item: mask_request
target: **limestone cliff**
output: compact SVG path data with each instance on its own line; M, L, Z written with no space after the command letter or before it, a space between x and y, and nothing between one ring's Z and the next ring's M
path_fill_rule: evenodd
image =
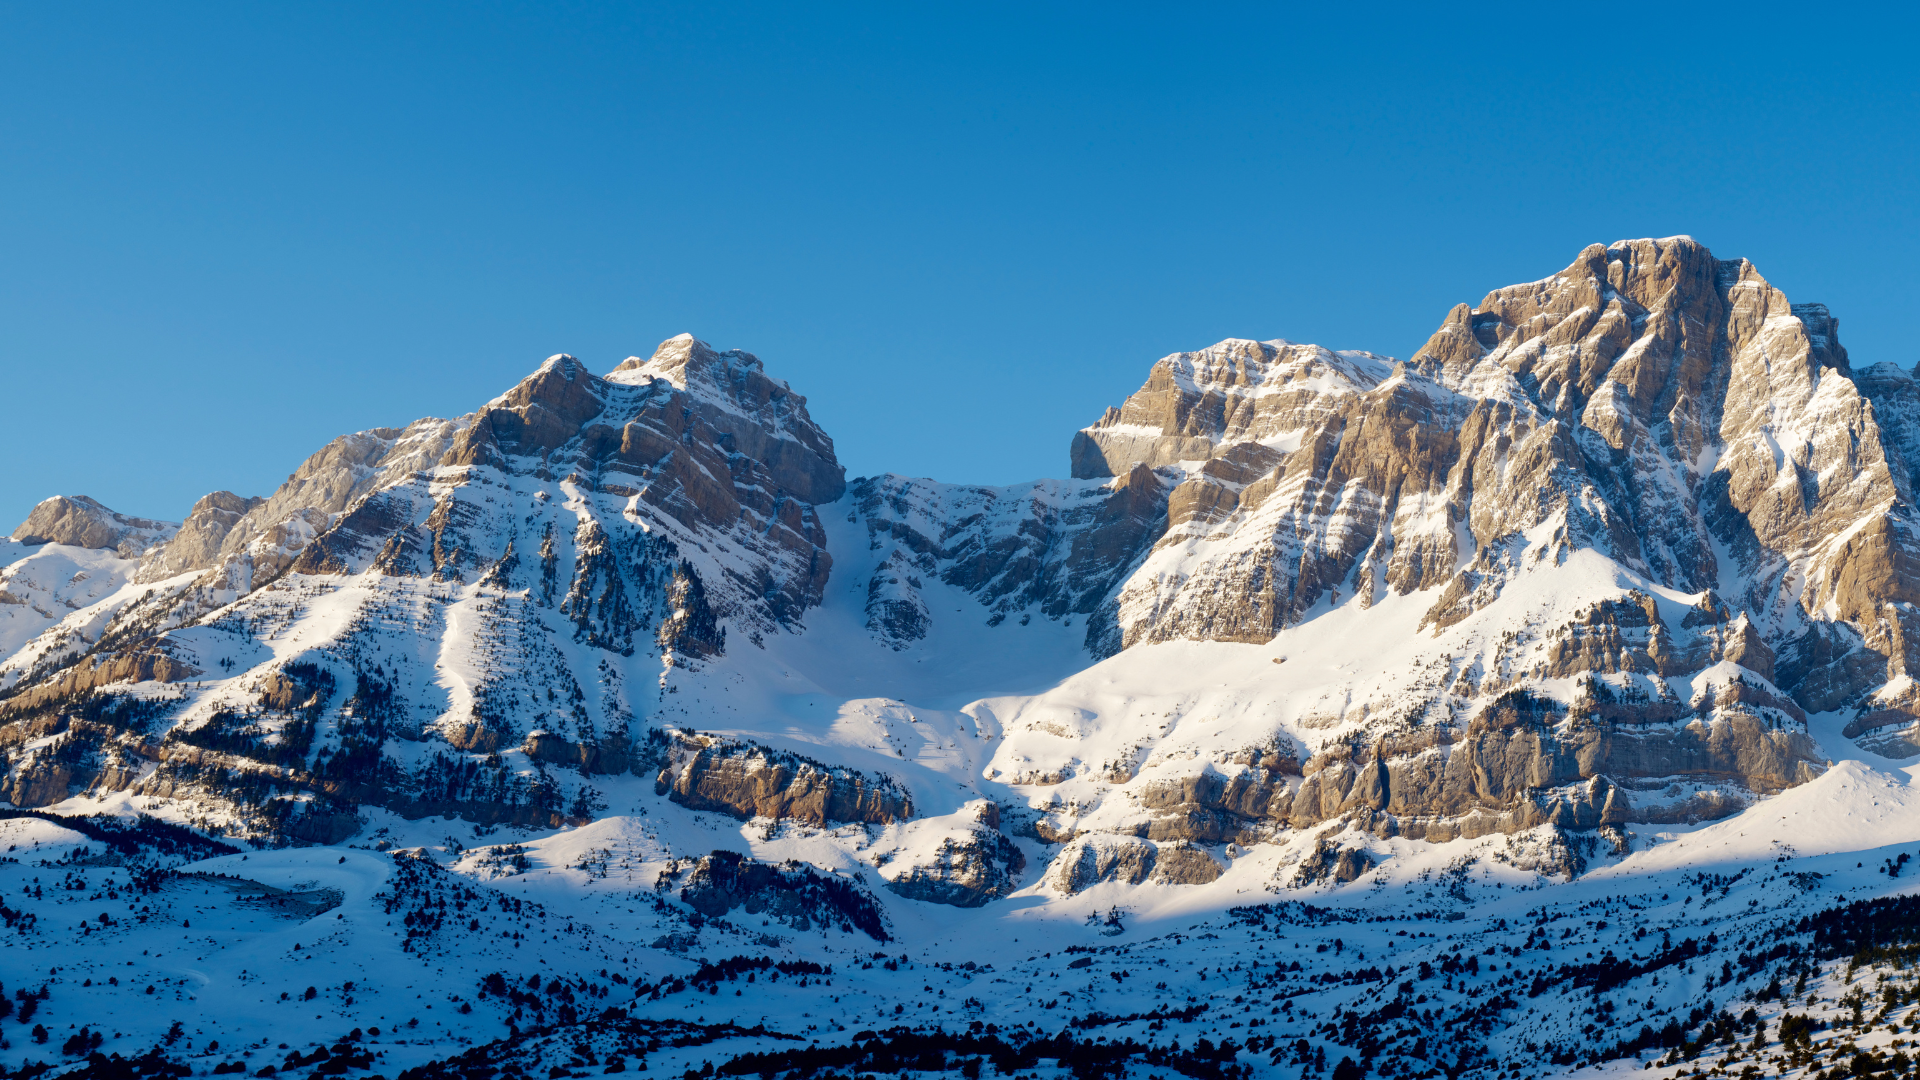
M1920 750L1920 542L1913 499L1920 468L1920 382L1892 364L1853 365L1826 306L1790 302L1749 264L1681 237L1590 246L1558 273L1454 307L1410 360L1239 338L1159 360L1138 392L1071 438L1070 478L994 487L881 475L846 484L830 438L756 357L678 336L600 376L562 354L470 414L341 436L263 499L211 493L178 526L123 517L89 499L50 499L0 548L0 747L8 799L46 806L85 791L204 801L232 831L276 840L338 838L358 829L366 808L548 826L594 818L632 783L660 810L785 824L878 874L895 894L950 904L989 903L1029 883L1072 895L1098 884L1174 885L1212 881L1249 845L1301 842L1291 883L1318 886L1369 872L1340 830L1435 841L1546 828L1586 832L1720 815L1813 777L1838 752ZM1019 812L1006 831L958 809L978 803ZM1022 878L1031 851L1051 865Z
M816 508L845 492L831 442L808 417L804 401L745 352L720 352L683 335L598 377L572 357L558 356L473 414L345 435L313 455L266 499L215 492L196 503L184 527L127 518L87 499L49 499L17 532L25 540L114 550L113 593L66 613L37 606L23 625L44 630L0 660L1 746L26 747L28 731L51 736L9 763L20 797L47 804L88 789L202 797L231 804L237 831L312 837L354 831L357 806L547 824L585 817L605 804L588 777L660 769L644 718L678 679L773 634L800 632L804 613L819 602L831 564ZM278 658L260 642L307 621L319 608L333 611L299 649ZM320 701L287 701L289 671L307 671L341 689ZM78 722L121 698L141 704L143 724ZM856 803L855 816L910 813L901 794ZM712 781L690 783L683 796L721 806ZM812 796L799 791L772 812L806 814ZM819 803L823 814L841 813L838 796Z
M122 515L85 496L55 496L36 505L27 518L11 532L11 538L30 545L52 543L84 548L113 550L125 558L136 558L156 545L165 543L181 528L180 524Z

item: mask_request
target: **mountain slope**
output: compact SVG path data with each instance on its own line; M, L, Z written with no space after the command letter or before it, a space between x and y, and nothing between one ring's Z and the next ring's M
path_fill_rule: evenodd
M304 883L299 844L358 848L345 919L420 893L396 953L328 961L396 986L454 909L476 937L433 954L476 988L526 940L526 895L574 926L590 964L448 1000L477 1007L399 1056L415 1066L501 1032L528 1064L742 1039L728 1054L782 1050L783 1036L910 1020L876 948L903 947L973 1005L913 1002L924 1022L1032 1029L1036 1008L1148 1039L1171 1021L1237 1040L1233 1055L1140 1061L1205 1076L1230 1064L1294 1072L1342 1052L1385 1075L1457 1075L1536 1055L1566 1065L1627 1049L1556 1025L1587 959L1539 945L1524 919L1584 918L1597 949L1656 957L1608 922L1724 939L1615 982L1612 1000L1702 1031L1695 1002L1814 968L1821 945L1758 961L1690 900L1709 866L1747 865L1741 935L1755 940L1832 906L1824 873L1874 895L1897 887L1843 855L1915 840L1905 772L1920 755L1911 655L1920 391L1896 366L1852 367L1827 308L1790 303L1749 265L1672 237L1589 247L1562 272L1455 308L1412 359L1237 339L1156 362L1140 392L1071 438L1071 478L989 488L886 475L848 481L804 400L753 358L680 336L600 377L562 355L468 415L342 436L263 498L213 492L177 525L126 518L81 497L49 500L0 547L0 796L24 812L154 814L246 846L203 869ZM834 973L834 998L752 1033L770 998L705 1004L696 1038L679 994L731 980L688 960L758 952L790 959L789 984ZM21 835L54 847L0 873L77 867L75 821L19 817ZM10 876L35 902L8 922L36 947L96 934ZM1122 968L1046 1002L1056 937ZM1388 1032L1419 1009L1479 1033L1448 1051ZM1663 982L1720 950L1744 972ZM339 990L334 1015L365 1028L370 991ZM541 1049L521 1028L602 1041L594 1051ZM1465 941L1506 959L1499 979L1463 968ZM1150 995L1124 966L1134 954L1168 976ZM217 905L248 957L261 926ZM1474 919L1444 946L1422 919ZM1256 1028L1245 1000L1254 984L1273 996ZM1767 864L1819 851L1819 871ZM1314 946L1261 959L1290 933ZM105 872L117 897L144 878Z

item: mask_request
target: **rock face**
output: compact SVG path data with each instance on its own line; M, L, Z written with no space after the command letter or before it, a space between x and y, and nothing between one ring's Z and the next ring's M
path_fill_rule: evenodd
M368 807L552 827L601 813L607 776L654 776L659 810L785 823L914 899L973 907L1011 894L1023 873L1022 844L952 808L1006 804L1052 856L1041 881L1054 892L1214 881L1240 845L1298 844L1302 882L1352 881L1370 864L1340 831L1429 841L1541 830L1539 866L1568 867L1624 825L1720 816L1818 774L1841 738L1899 755L1919 747L1920 381L1892 364L1854 367L1825 306L1791 303L1750 265L1678 237L1590 246L1558 273L1454 307L1410 360L1237 338L1159 360L1136 395L1072 437L1069 478L990 488L883 475L846 484L830 439L756 357L678 336L600 376L563 354L470 414L345 435L315 453L266 499L209 494L179 527L124 517L83 498L49 500L0 547L0 743L8 798L46 804L84 791L217 801L237 830L275 841L347 836ZM709 864L687 901L730 912L767 884L744 864Z
M7 801L18 807L31 808L53 805L69 797L72 774L69 767L59 762L49 761L35 763L15 771L5 791Z
M216 491L205 496L195 503L185 521L171 539L148 550L136 575L138 581L160 581L177 574L203 569L217 562L228 538L249 513L266 502L261 497L243 498L227 491Z
M836 768L796 755L759 746L693 736L678 739L670 760L656 778L655 791L690 809L720 811L744 820L755 818L793 820L819 827L849 823L887 824L913 817L913 807L905 791L890 778L869 776L848 768Z
M916 858L892 861L883 875L887 889L913 900L963 907L978 907L1011 894L1018 888L1027 860L1020 848L1000 831L1000 815L997 805L983 801L974 807L975 820L962 830L942 836L931 851L921 851Z
M1024 855L1007 837L991 829L978 829L966 842L943 839L931 858L886 881L888 889L909 899L962 907L978 907L1011 894L1018 886L1019 876L1027 863Z
M729 851L715 851L699 858L691 869L679 896L695 911L710 918L721 918L742 907L750 915L778 921L794 930L807 931L819 926L860 932L879 942L890 940L882 914L871 896L847 880L819 874L802 863L766 864Z
M1393 361L1366 352L1334 353L1315 345L1229 340L1203 351L1170 355L1155 364L1144 386L1119 409L1109 409L1097 423L1075 434L1071 449L1072 476L1080 479L1123 475L1139 463L1151 468L1221 462L1214 475L1242 473L1250 480L1271 468L1299 447L1301 436L1336 416L1341 398L1376 386L1390 375Z
M989 608L988 624L997 625L1012 615L1088 620L1087 647L1097 655L1113 651L1108 625L1093 620L1165 525L1165 481L1151 470L1142 465L1113 480L1047 481L1005 488L946 485L888 475L860 481L852 487L856 516L864 522L870 549L890 551L867 583L867 626L878 638L899 649L926 636L931 622L922 592L925 580L937 579L972 593Z
M181 528L179 523L124 516L85 496L57 496L40 502L29 515L10 535L14 539L29 544L53 543L85 548L114 550L124 558L136 558L153 546L165 542Z
M666 342L650 361L629 360L604 379L593 376L571 357L557 356L485 410L463 420L432 476L388 486L360 500L303 548L289 569L304 574L382 573L468 580L484 575L506 587L528 587L563 604L585 640L624 653L663 611L665 583L676 575L698 581L701 599L715 614L756 631L795 626L802 611L818 602L831 563L812 505L837 499L845 486L829 440L808 418L802 398L766 376L750 353L717 353L687 336ZM508 514L520 499L498 499L530 482L576 505L565 523L552 513ZM695 559L691 553L722 544L732 559ZM562 558L573 567L564 587L555 574Z
M1221 865L1203 849L1187 845L1161 844L1157 849L1152 880L1168 884L1189 885L1206 884L1218 879L1224 871Z
M1139 830L1152 840L1215 843L1256 841L1270 831L1269 824L1290 818L1295 786L1282 768L1257 766L1225 775L1210 769L1175 780L1140 785L1135 794L1139 803L1154 814ZM1292 771L1292 778L1298 780L1297 765Z
M327 529L350 506L369 494L431 473L464 422L423 419L403 429L381 428L339 437L304 462L270 497L251 506L223 537L217 552L208 552L204 546L165 555L170 565L143 569L142 579L155 580L163 571L215 570L219 576L208 579L241 594L282 575L307 544Z
M1150 842L1129 837L1085 836L1069 842L1053 862L1050 882L1058 892L1071 895L1101 883L1136 885L1146 881L1154 871L1158 852L1156 846Z
M1298 888L1326 882L1339 884L1356 880L1372 868L1375 861L1365 852L1356 848L1340 847L1329 841L1322 840L1314 851L1301 861L1292 882Z
M1491 703L1457 738L1442 730L1409 740L1383 740L1359 751L1329 750L1310 759L1298 788L1283 804L1286 821L1297 828L1348 815L1381 830L1438 841L1528 829L1544 824L1584 830L1622 821L1662 821L1672 808L1638 805L1615 786L1657 790L1677 779L1733 784L1758 793L1771 793L1815 777L1823 761L1805 732L1774 727L1778 721L1731 709L1717 718L1639 725L1608 723L1607 715L1618 703L1583 700L1569 716L1525 691L1512 691Z
M685 335L597 377L570 356L555 356L515 387L470 415L344 435L313 455L265 500L217 492L199 501L184 528L121 517L86 499L49 500L19 530L22 537L104 547L140 564L113 573L145 585L64 618L38 599L52 589L20 594L24 629L48 628L0 660L0 723L76 733L66 787L238 800L238 819L263 836L315 838L354 829L359 805L547 825L589 817L603 804L589 777L634 769L657 773L662 751L642 717L672 710L659 699L730 651L803 630L801 615L819 602L831 565L816 506L841 498L846 486L830 440L808 417L804 401L745 352L719 352ZM675 797L709 808L820 820L889 820L912 813L903 791L844 769L765 756L696 766ZM214 672L214 693L164 697L168 738L157 748L129 726L71 727L109 687L173 685ZM271 657L258 638L309 617L318 602L339 617L292 656ZM340 689L315 707L286 700L296 666L322 673ZM37 749L8 764L18 777L47 775ZM766 765L782 782L726 770ZM145 776L115 761L159 761ZM33 798L53 790L52 781L32 781Z

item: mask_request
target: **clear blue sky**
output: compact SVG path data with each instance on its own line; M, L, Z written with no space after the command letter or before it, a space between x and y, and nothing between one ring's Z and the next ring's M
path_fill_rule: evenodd
M1405 11L1378 6L753 4L6 4L0 25L0 530L50 493L86 493L129 513L177 518L208 489L263 495L334 434L472 410L557 351L605 369L679 331L754 352L809 399L853 476L885 471L994 484L1066 473L1069 435L1135 388L1154 358L1231 336L1301 340L1407 356L1455 303L1560 269L1587 242L1690 232L1725 257L1746 255L1796 300L1831 304L1856 363L1917 361L1916 25L1903 10L1557 4Z

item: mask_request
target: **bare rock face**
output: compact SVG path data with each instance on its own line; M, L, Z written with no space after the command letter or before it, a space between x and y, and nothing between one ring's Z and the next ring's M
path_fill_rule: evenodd
M170 683L184 681L202 672L150 642L121 651L114 651L83 658L77 663L59 668L44 679L17 690L5 699L0 718L26 717L43 708L56 707L81 700L97 689L121 683L144 682Z
M1206 884L1218 879L1224 871L1220 864L1203 849L1191 845L1162 843L1158 845L1152 880L1165 884L1188 885Z
M1452 528L1429 512L1429 502L1458 460L1465 403L1456 395L1371 353L1332 353L1314 346L1229 340L1201 353L1176 354L1157 363L1147 383L1128 403L1076 437L1075 468L1089 472L1092 447L1109 472L1136 462L1167 471L1166 528L1106 611L1113 646L1182 639L1264 642L1342 585L1368 597L1384 584L1406 591L1436 584L1455 567ZM1415 511L1398 522L1399 542L1391 546L1373 542L1392 528L1402 499ZM1351 573L1363 555L1369 563L1364 573Z
M1134 792L1139 804L1155 813L1145 827L1145 836L1155 841L1177 841L1211 843L1254 842L1272 831L1271 824L1288 820L1295 786L1283 771L1255 766L1226 776L1211 769L1178 781L1149 783Z
M58 762L38 762L15 770L4 789L6 800L16 807L31 808L54 805L69 798L72 773L70 767Z
M1349 393L1377 386L1390 372L1392 361L1366 353L1334 353L1320 347L1282 341L1258 342L1230 339L1203 351L1170 355L1155 364L1144 386L1119 408L1074 436L1071 454L1072 474L1076 479L1122 475L1139 463L1154 468L1192 462L1222 461L1218 476L1240 471L1250 478L1276 464L1297 446L1300 435L1330 419L1342 393L1327 393L1327 386L1345 387Z
M1872 404L1875 422L1894 451L1894 456L1909 491L1920 490L1920 382L1913 373L1888 361L1853 370L1853 382ZM1826 315L1815 338L1826 348L1839 349L1837 338L1838 320ZM1816 305L1793 305L1797 317L1804 307L1820 307Z
M1065 846L1055 858L1050 871L1050 884L1060 893L1072 895L1100 883L1141 884L1154 872L1158 852L1154 843L1136 838L1103 834L1093 834L1077 838Z
M716 851L697 859L680 891L680 898L701 915L717 919L744 908L748 915L774 920L801 932L832 927L848 932L858 931L881 943L889 939L882 913L873 898L854 882L820 874L802 863L768 864L729 851Z
M1098 617L1114 591L1165 527L1166 481L1143 465L1111 480L1049 481L999 488L952 485L888 475L858 481L853 487L856 518L864 522L871 550L888 550L868 582L867 627L878 638L897 648L925 637L932 619L920 594L925 580L936 578L975 595L988 607L990 626L1014 615L1085 621L1088 650L1098 656L1115 652L1110 621Z
M186 520L169 541L148 550L136 575L136 581L159 581L181 573L205 569L217 563L227 538L248 514L267 500L258 497L244 498L227 491L216 491L203 497L195 503Z
M339 514L367 494L432 470L463 422L427 418L402 429L380 428L339 437L307 459L269 498L242 499L229 492L216 492L197 502L181 535L144 561L135 580L152 583L187 571L210 571L208 585L242 594L283 574L304 546L326 529Z
M1011 894L1019 885L1019 878L1027 863L1024 855L1013 842L991 825L981 824L960 838L944 837L930 857L918 862L886 880L887 889L909 899L962 907L978 907Z
M779 489L810 505L837 501L845 489L844 471L834 458L832 441L807 417L804 398L793 393L784 382L767 377L758 358L739 349L720 353L687 334L663 342L650 359L630 358L614 370L611 381L637 386L664 381L686 397L685 405L704 423L723 433L729 452L750 458ZM739 418L754 421L742 427Z
M1677 778L1697 783L1734 783L1759 793L1772 793L1815 777L1823 764L1810 738L1795 725L1749 712L1730 701L1717 702L1710 717L1680 726L1657 723L1645 726L1607 722L1598 705L1563 717L1550 702L1515 690L1494 701L1457 739L1444 731L1396 745L1388 740L1355 754L1340 750L1315 755L1291 804L1290 821L1301 828L1342 816L1354 816L1407 835L1437 840L1525 830L1543 824L1583 829L1660 814L1658 805L1642 812L1622 786L1664 787Z
M744 352L719 353L685 335L664 343L651 360L630 359L603 380L560 355L480 413L463 421L429 477L390 485L361 498L302 550L290 569L303 574L353 573L372 567L392 575L467 580L483 577L506 588L533 588L546 602L562 564L571 564L570 584L555 598L581 626L581 640L624 654L640 634L682 614L691 623L659 631L691 656L716 655L722 646L717 620L730 620L756 633L797 625L801 612L819 602L831 562L813 505L839 498L845 483L828 438L807 417L804 398L764 375L759 360ZM515 494L530 485L540 488L530 508ZM555 515L565 499L577 500L562 522Z
M165 542L181 528L180 524L121 515L86 496L57 496L41 502L11 534L13 539L30 544L54 543L86 548L114 550L123 558L138 558L150 548Z
M1344 884L1358 879L1374 866L1374 859L1362 849L1339 846L1331 841L1322 840L1313 852L1302 859L1292 880L1293 887L1305 887L1322 883Z
M584 775L617 775L628 771L633 762L630 745L622 735L613 734L599 742L582 744L546 732L536 732L529 735L523 748L529 759L577 769Z
M655 791L690 809L719 811L744 820L759 818L796 821L821 828L848 823L886 824L912 818L914 809L906 792L890 777L869 775L756 745L721 740L706 736L681 736L670 761L656 778Z

